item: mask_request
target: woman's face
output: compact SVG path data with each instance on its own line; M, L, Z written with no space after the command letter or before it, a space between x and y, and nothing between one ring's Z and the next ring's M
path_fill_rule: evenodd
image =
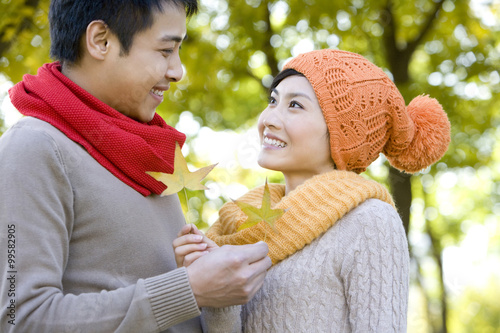
M287 177L302 177L306 179L321 173L333 170L334 166L330 153L330 147L326 124L320 107L314 91L308 80L304 76L293 75L282 80L271 93L268 106L260 116L258 124L259 133L262 146L258 159L259 165L265 168L282 172Z

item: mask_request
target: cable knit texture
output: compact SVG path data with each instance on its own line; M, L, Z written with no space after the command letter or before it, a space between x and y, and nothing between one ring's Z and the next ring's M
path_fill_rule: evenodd
M327 124L330 136L331 155L338 169L343 170L350 170L361 173L383 152L393 166L409 173L416 172L429 166L441 158L447 150L450 140L450 124L446 114L437 100L424 95L416 97L406 108L403 98L396 86L383 71L361 55L345 51L326 49L304 53L294 58L284 65L284 69L291 68L303 74L311 84L315 92Z
M407 242L400 218L392 206L377 199L368 199L343 217L334 225L307 246L272 267L268 272L263 286L249 303L241 308L241 312L234 310L229 314L218 309L203 308L205 324L208 332L296 332L300 333L317 332L382 332L406 332L409 279L409 256ZM227 330L235 321L234 316L241 316L242 326L235 329Z
M334 170L311 178L284 197L285 186L278 184L269 184L272 205L274 209L283 209L287 211L275 224L276 232L264 221L252 227L237 232L237 228L248 218L235 203L231 202L224 205L219 212L219 218L207 232L207 236L212 239L219 245L229 244L238 245L254 243L264 239L269 246L269 256L274 264L301 249L323 233L348 212L369 198L377 198L394 206L391 196L385 187L374 181L366 179L354 172ZM261 204L264 187L262 186L252 190L238 200L256 206Z

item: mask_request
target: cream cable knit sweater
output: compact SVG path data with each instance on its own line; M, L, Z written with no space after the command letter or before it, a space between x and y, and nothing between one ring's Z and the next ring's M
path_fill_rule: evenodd
M376 199L369 199L343 217L333 226L310 244L274 266L269 271L263 287L249 303L241 308L237 307L222 309L203 308L205 330L212 332L406 332L406 324L409 278L409 259L407 242L400 218L392 206Z

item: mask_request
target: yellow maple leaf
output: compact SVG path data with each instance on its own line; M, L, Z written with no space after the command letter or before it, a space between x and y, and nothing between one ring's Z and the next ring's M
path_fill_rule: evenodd
M283 209L271 209L270 191L268 186L267 179L266 180L262 200L262 204L260 208L254 206L244 202L238 201L234 201L238 206L248 217L245 222L238 227L238 231L248 228L257 224L263 221L268 224L276 231L274 223L284 214L285 210Z
M186 161L183 155L179 144L176 141L176 145L174 161L174 170L173 174L159 172L147 171L146 173L167 186L167 189L160 194L163 196L174 194L185 188L192 190L204 190L208 188L200 183L203 178L217 165L215 164L201 168L198 170L193 172L189 171Z

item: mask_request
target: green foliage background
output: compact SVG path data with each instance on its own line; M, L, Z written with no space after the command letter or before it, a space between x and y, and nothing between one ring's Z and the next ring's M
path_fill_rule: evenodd
M188 21L189 39L183 44L182 55L186 75L171 91L169 98L158 110L171 125L177 124L181 114L190 116L199 128L208 127L220 133L231 131L236 137L252 129L260 112L266 105L266 87L285 61L299 52L322 48L338 48L362 54L392 75L407 102L417 95L425 93L440 100L452 123L452 141L448 152L440 163L411 178L411 221L408 232L412 258L412 290L409 313L409 332L500 332L498 299L500 292L498 287L500 252L500 103L500 1L422 0L354 0L342 1L320 0L240 0L202 0L200 13ZM48 0L0 0L0 72L15 84L26 73L34 74L40 65L49 60ZM233 163L227 163L215 169L208 177L208 183L222 189L238 184L248 188L263 184L266 177L273 182L283 181L279 174L257 169L239 167L241 154L251 156L255 153L252 145L240 144ZM464 252L464 269L492 266L480 274L485 281L461 281L459 272L452 277L446 275L447 253L475 248L466 246L478 229L486 242L485 255L477 256ZM206 228L222 204L230 198L220 193L188 192L189 203L181 196L188 220ZM194 169L217 161L203 160L196 148L199 131L193 131L188 137L188 159ZM367 175L386 183L389 170L386 163L380 161L368 170ZM209 149L224 150L223 146L214 146Z

